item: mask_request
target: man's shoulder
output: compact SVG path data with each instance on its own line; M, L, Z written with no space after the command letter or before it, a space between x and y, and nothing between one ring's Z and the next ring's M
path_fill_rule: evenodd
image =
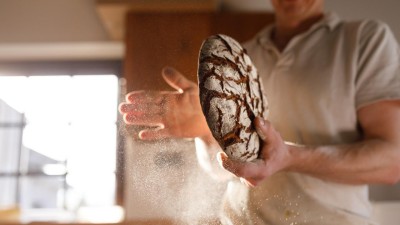
M376 19L359 19L361 20L356 20L342 21L341 24L343 27L348 28L354 29L360 32L374 34L372 33L390 32L390 28L388 24L386 22Z

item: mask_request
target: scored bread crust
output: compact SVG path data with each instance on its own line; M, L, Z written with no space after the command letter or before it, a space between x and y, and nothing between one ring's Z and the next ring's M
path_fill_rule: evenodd
M263 89L261 81L256 68L247 54L245 50L237 41L230 37L222 34L211 36L204 41L201 47L199 57L198 77L199 85L201 106L208 125L214 137L227 155L234 160L247 161L251 161L259 157L260 144L261 142L252 122L258 115L265 118L268 110L266 98L263 95Z

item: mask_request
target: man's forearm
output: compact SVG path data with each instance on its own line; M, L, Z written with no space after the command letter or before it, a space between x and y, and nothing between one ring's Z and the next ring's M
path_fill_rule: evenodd
M398 182L400 178L400 150L397 144L378 139L370 139L365 141L344 145L321 146L313 147L304 147L288 144L290 153L292 155L293 161L289 169L290 171L306 173L319 178L342 183L355 184L383 183L390 184Z

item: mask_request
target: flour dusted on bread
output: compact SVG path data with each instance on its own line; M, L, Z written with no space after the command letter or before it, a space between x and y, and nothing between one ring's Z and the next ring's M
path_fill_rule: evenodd
M252 123L256 116L261 116L265 118L267 111L267 102L263 94L261 82L257 71L250 58L242 47L237 41L230 37L225 35L220 34L211 36L204 41L200 51L198 73L201 106L209 127L214 137L222 148L230 158L242 161L252 161L258 157L260 148L260 140Z

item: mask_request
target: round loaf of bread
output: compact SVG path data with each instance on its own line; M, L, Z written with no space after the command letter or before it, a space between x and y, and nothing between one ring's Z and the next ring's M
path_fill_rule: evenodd
M237 41L230 37L225 35L220 34L211 36L204 41L201 47L199 57L198 77L200 93L200 100L202 109L209 127L214 137L222 148L231 159L243 161L251 161L258 158L261 142L259 137L252 122L257 116L265 117L268 110L266 98L263 95L262 84L256 68L244 49Z

